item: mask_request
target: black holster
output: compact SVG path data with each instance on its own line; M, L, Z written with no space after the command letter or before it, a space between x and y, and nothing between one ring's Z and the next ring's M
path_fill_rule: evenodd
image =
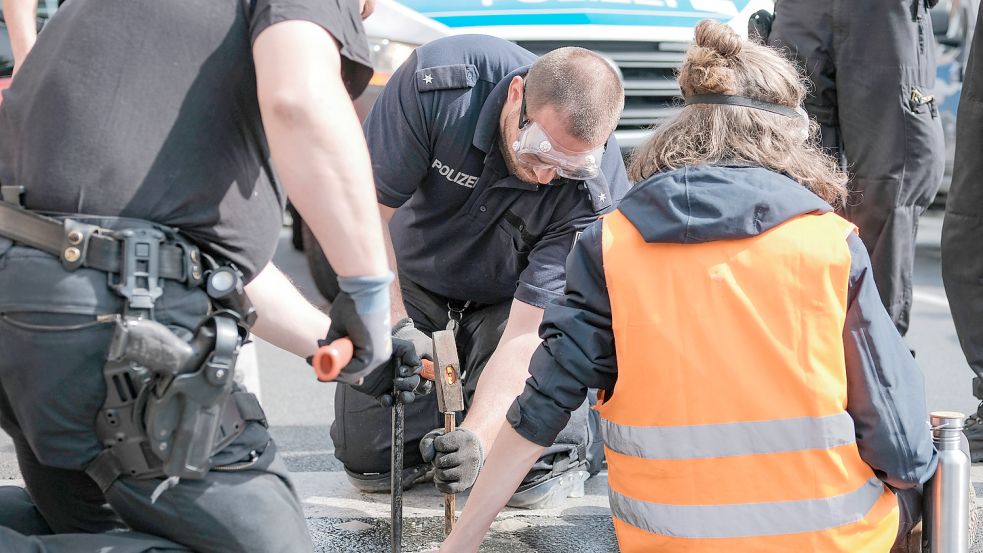
M119 476L142 478L173 476L188 479L202 479L211 468L210 458L227 445L244 430L248 421L255 420L265 424L265 417L254 395L235 390L234 381L235 361L244 335L235 318L226 313L220 312L211 316L200 326L191 342L185 342L166 327L152 320L128 318L119 319L105 367L106 399L96 421L96 433L105 448L86 470L104 490Z
M119 317L104 369L107 392L106 399L97 419L96 432L105 448L86 470L104 490L120 476L151 478L163 476L202 480L211 468L211 457L243 432L248 421L258 421L265 425L265 416L254 395L234 389L235 361L255 314L243 291L241 273L228 265L207 271L205 288L217 310L201 322L191 340L186 342L165 326L153 320L128 314Z

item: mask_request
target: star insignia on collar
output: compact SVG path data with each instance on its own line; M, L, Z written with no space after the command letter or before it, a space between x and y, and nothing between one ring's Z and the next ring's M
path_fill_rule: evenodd
M602 202L606 200L606 194L602 193L599 193L597 197L598 201Z
M423 77L424 80L426 84L431 84L433 80L433 78L431 74L425 74Z

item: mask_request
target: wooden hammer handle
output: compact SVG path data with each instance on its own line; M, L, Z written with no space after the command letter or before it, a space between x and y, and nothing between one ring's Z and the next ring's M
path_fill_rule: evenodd
M444 496L444 507L445 511L444 518L444 527L445 537L450 535L456 521L456 498L455 494L451 493ZM453 432L456 428L456 414L452 412L444 413L445 433Z

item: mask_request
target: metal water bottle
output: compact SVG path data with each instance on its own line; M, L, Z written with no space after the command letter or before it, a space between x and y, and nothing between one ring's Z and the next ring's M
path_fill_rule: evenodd
M969 512L970 460L962 450L960 444L965 418L964 414L953 412L932 412L930 416L933 440L939 453L939 461L935 474L926 484L924 497L925 505L923 517L924 545L929 553L967 553L969 544Z

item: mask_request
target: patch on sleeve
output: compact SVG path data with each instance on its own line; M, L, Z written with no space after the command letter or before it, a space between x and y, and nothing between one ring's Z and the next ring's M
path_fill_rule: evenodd
M471 88L477 83L478 75L476 67L471 64L457 64L418 69L415 74L416 82L418 92L426 92L440 90L464 88Z

